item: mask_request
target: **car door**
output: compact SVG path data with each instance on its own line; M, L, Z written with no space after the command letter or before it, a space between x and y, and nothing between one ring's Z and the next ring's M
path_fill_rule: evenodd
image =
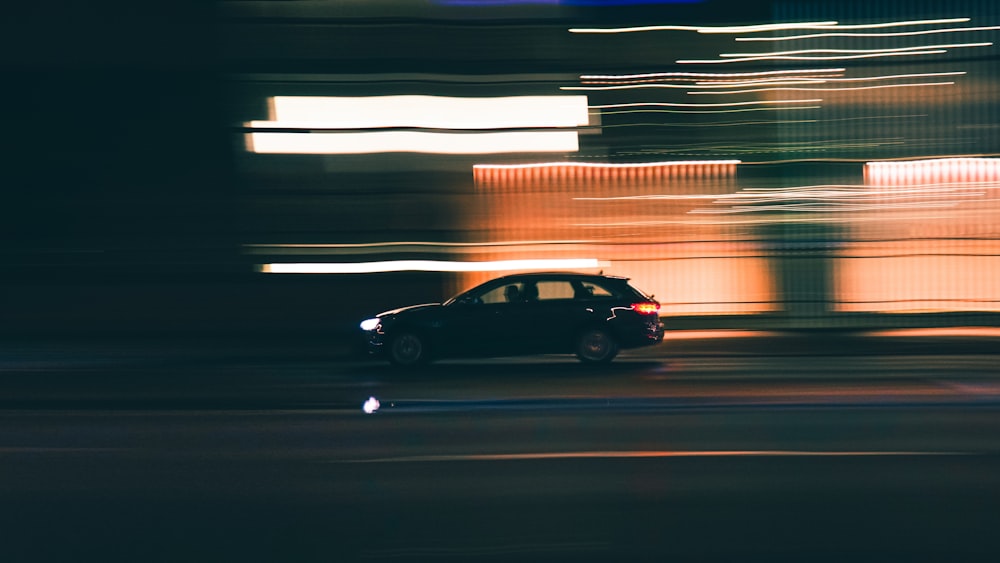
M483 292L466 300L449 305L439 330L441 346L446 348L449 354L462 356L475 355L503 355L515 353L526 346L526 339L521 322L525 305L523 301L525 282L517 281L485 287Z
M588 309L586 304L577 299L578 290L570 279L538 279L528 291L525 310L520 319L528 332L527 337L536 352L566 352L572 349L572 344L580 326L586 323L594 314L593 309Z

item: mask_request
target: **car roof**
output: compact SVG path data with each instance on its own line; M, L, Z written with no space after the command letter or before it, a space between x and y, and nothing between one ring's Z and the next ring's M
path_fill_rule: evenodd
M546 271L542 272L531 272L511 274L495 278L497 280L536 279L548 278L563 279L600 279L618 282L626 281L630 278L625 277L600 274L591 274L568 271Z

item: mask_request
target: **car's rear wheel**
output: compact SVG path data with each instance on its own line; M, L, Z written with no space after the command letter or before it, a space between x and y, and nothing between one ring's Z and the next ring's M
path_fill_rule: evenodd
M414 366L426 363L429 359L429 351L427 343L421 336L413 332L402 332L393 338L390 345L389 354L389 359L391 363L401 366Z
M610 362L617 354L619 349L618 344L614 337L610 332L603 328L594 327L582 331L577 339L575 352L580 361L591 364L601 364Z

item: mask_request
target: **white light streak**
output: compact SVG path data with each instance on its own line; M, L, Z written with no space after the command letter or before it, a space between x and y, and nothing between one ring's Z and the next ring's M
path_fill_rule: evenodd
M847 60L882 57L897 56L911 56L941 54L947 53L947 50L930 50L928 51L912 51L904 52L898 51L882 53L875 53L852 55L818 56L813 57L801 56L770 56L722 59L716 60L681 60L675 61L679 64L716 64L742 62L752 62L768 60L822 61L837 60Z
M777 24L764 24L740 26L695 26L673 25L644 26L616 28L570 28L568 32L575 33L600 34L631 33L638 32L661 31L694 31L700 33L746 33L775 31L795 29L823 29L838 25L836 21L825 21L821 22L812 22Z
M767 78L744 80L727 80L697 81L690 87L695 88L726 88L756 85L787 85L810 84L822 83L827 82L829 78L800 77L791 79L783 78Z
M821 83L823 79L810 79L794 78L792 79L769 79L739 83L723 83L719 82L713 83L676 84L651 83L647 82L628 84L615 83L599 86L573 86L559 87L563 90L594 91L609 90L620 90L660 88L673 89L720 89L736 87L745 84L795 85Z
M840 29L844 30L863 29L874 29L922 25L932 25L952 23L964 23L971 20L967 17L957 18L901 21L870 24L842 25L836 22L826 22L795 24L767 24L760 26L745 26L747 32L756 32L779 31L785 29ZM698 33L739 33L742 31L730 31L740 29L740 26L734 27L704 28ZM774 26L768 30L768 25Z
M651 73L620 75L581 75L581 80L621 80L655 78L683 77L700 78L739 78L772 76L790 74L813 74L840 73L845 72L846 68L832 68L828 69L796 69L769 71L734 73L679 72Z
M578 133L573 131L507 132L485 133L441 133L406 131L382 131L376 132L341 133L272 133L260 132L247 134L247 149L253 152L267 154L364 154L394 152L406 152L448 154L478 154L544 152L575 152L579 150Z
M694 26L672 25L646 26L615 28L569 28L570 33L608 34L659 31L693 31L706 34L730 34L768 32L799 29L835 30L878 29L883 28L969 22L969 17L957 18L900 21L871 24L841 25L834 21L762 24L739 26Z
M765 111L793 111L813 109L818 109L822 106L793 106L789 107L763 107L721 110L670 110L660 109L612 111L601 112L604 115L612 115L636 113L664 113L687 114L704 114L735 113Z
M877 33L825 33L772 37L741 37L735 38L735 41L783 41L809 39L831 37L857 37L880 38L913 36L957 32L968 32L998 30L1000 26L985 26L981 27L945 28L938 29L903 32Z
M723 53L718 56L723 57L752 57L775 56L829 53L851 54L864 53L888 53L912 51L981 47L990 46L994 43L988 42L972 43L944 44L906 47L875 49L807 49L771 52L749 53Z
M968 74L964 71L955 71L951 72L917 73L894 75L889 75L851 78L835 77L820 79L816 79L816 82L824 83L833 82L856 82L871 81L890 80L912 78L922 78L948 76L958 76Z
M718 107L739 106L798 103L810 103L821 102L823 99L801 99L799 100L773 100L751 101L724 103L677 103L655 102L630 103L599 105L590 106L590 108L595 109L650 106L655 107Z
M306 129L311 128L360 129L393 127L412 127L446 129L493 129L535 127L574 127L588 124L586 96L522 96L479 98L447 97L416 95L393 96L348 97L275 96L271 98L273 112L272 117L281 126Z
M915 83L849 87L833 87L829 88L819 87L812 88L798 87L775 87L751 89L731 91L692 91L687 93L693 95L710 95L733 94L741 94L762 92L777 91L816 92L851 91L885 89L912 87L925 87L954 85L956 83L950 82Z
M965 17L959 18L934 19L924 20L916 20L889 22L873 24L866 24L844 25L836 24L832 29L842 29L846 30L861 29L874 29L894 27L912 26L921 25L930 25L954 23L964 23L970 21L971 18Z
M533 259L466 262L427 260L407 260L354 263L273 263L260 265L260 271L264 273L311 274L357 274L414 271L441 272L486 272L512 270L579 269L594 269L603 265L595 258L582 258L578 259Z
M621 90L645 88L662 88L685 89L694 87L693 85L687 84L621 84L623 85L599 86L566 86L560 87L561 90L574 91L588 91L611 90Z

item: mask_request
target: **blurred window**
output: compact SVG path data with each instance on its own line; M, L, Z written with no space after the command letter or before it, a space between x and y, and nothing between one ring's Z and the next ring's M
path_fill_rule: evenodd
M548 300L573 299L576 294L572 284L568 281L558 280L540 281L536 284L538 300Z
M480 301L485 304L494 304L520 301L524 291L524 282L510 283L498 286L487 291L480 296Z
M595 283L589 282L580 282L580 289L576 295L577 299L601 298L614 297L614 294L606 288Z

